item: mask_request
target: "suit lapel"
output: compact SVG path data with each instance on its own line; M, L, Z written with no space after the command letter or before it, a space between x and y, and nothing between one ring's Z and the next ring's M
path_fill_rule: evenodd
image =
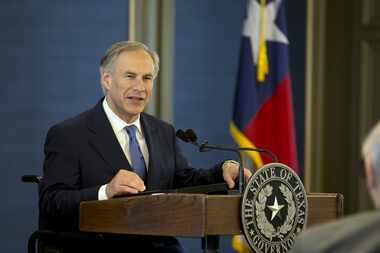
M130 165L114 133L111 125L104 111L101 100L94 108L88 121L88 127L90 134L89 143L97 152L109 166L114 174L121 168L132 170ZM159 133L157 130L157 126L150 120L148 116L142 113L140 118L143 132L147 144L149 155L149 167L146 182L147 190L154 189L159 182L162 172L160 156L158 152L161 148L162 143L160 141Z
M147 143L149 155L149 165L147 177L147 181L146 186L147 184L148 190L154 188L157 183L157 180L159 180L161 171L160 170L160 157L157 151L160 150L160 144L159 139L157 128L153 122L143 113L142 113L140 118L142 127L144 134L145 139Z
M103 98L94 108L88 122L88 128L91 134L90 133L89 143L109 165L112 171L115 173L121 168L131 170L131 167L115 135L111 125L104 111L102 104Z

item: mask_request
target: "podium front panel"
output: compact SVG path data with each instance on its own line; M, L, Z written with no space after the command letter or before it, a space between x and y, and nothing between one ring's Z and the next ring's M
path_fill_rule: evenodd
M241 195L216 195L194 194L170 193L168 194L149 195L129 197L100 201L90 201L82 202L80 206L80 222L79 227L80 231L107 233L153 235L184 236L224 235L241 234L242 232L240 217L240 211ZM341 194L331 193L314 193L308 195L309 209L307 226L309 226L335 220L343 215L343 198Z

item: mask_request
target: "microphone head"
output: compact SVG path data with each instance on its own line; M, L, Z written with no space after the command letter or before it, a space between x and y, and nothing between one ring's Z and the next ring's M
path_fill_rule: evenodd
M176 131L176 137L177 137L183 141L185 142L189 142L189 140L187 136L183 130L181 129L180 129Z
M185 133L185 134L187 137L187 139L191 142L196 143L197 141L197 136L195 132L191 129L187 129Z

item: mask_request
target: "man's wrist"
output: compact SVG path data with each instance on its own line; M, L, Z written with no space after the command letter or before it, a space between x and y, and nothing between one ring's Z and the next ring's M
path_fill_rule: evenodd
M227 160L223 162L222 167L223 172L225 168L228 164L233 164L239 166L239 162L238 162L234 160Z

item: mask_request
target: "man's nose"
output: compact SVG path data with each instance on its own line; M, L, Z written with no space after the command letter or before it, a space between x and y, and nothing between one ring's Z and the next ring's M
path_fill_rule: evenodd
M143 79L141 78L136 78L134 84L134 89L139 90L143 90L145 89Z

